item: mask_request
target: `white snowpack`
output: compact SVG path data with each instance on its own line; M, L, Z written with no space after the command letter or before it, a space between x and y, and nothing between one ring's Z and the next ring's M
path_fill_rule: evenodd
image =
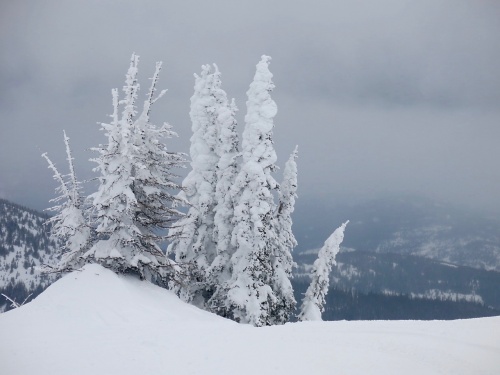
M257 328L232 322L185 304L169 291L129 276L119 276L97 265L87 265L82 271L69 274L52 285L35 300L20 308L0 315L0 366L2 374L11 375L38 374L63 375L97 374L101 375L172 374L288 374L364 374L497 374L500 367L500 317L450 321L354 321L289 323L283 326Z

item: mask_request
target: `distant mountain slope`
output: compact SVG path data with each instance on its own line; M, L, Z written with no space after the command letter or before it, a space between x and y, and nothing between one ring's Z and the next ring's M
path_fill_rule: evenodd
M500 272L483 270L462 266L458 266L416 256L395 254L381 254L358 251L343 251L336 256L337 266L333 268L331 275L331 285L343 290L354 290L364 293L377 293L389 295L398 295L402 294L420 298L475 302L500 309ZM299 265L294 276L299 279L308 279L310 266L316 258L316 254L312 250L302 253L296 253L294 259Z
M55 280L55 276L42 275L36 267L42 264L52 264L55 258L56 244L49 234L50 228L43 225L49 216L4 200L0 198L0 293L3 293L21 303L30 293L37 295ZM8 310L10 304L0 295L0 311Z
M391 253L422 256L444 262L483 269L500 271L500 218L470 212L447 205L439 204L428 199L412 196L403 196L379 199L353 206L339 205L335 207L319 203L309 202L298 206L294 220L294 232L299 243L298 252L320 247L329 234L345 220L350 220L342 246L360 251L382 253Z
M484 270L461 266L452 265L416 256L393 254L384 254L356 251L344 252L337 254L337 265L331 272L330 289L326 299L324 320L416 319L420 320L437 319L445 320L500 315L500 272ZM309 275L312 264L317 256L313 250L293 255L298 265L292 282L296 297L300 301L310 281Z
M428 374L496 374L500 365L498 333L500 329L500 318L490 318L450 321L405 321L309 322L257 328L232 322L198 309L182 302L170 292L129 276L119 276L97 265L86 265L83 271L70 274L55 283L30 304L0 315L0 372L7 374L67 375L94 374L216 374L220 375L233 374L352 374L403 374L407 375Z

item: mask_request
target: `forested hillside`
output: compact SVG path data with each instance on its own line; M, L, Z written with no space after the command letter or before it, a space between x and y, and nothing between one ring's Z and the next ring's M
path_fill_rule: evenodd
M42 275L37 267L43 264L52 264L56 255L56 243L50 236L50 226L44 225L48 216L22 206L0 199L0 292L14 299L20 304L31 293L33 298L56 279L54 275ZM10 304L4 297L0 296L0 311L10 310Z

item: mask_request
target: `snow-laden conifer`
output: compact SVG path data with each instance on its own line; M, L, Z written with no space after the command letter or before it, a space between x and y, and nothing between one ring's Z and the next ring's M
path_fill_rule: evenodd
M321 315L324 310L325 299L329 286L329 275L332 268L336 263L335 258L340 249L340 245L343 241L345 228L349 221L347 221L334 231L332 235L325 241L324 245L319 251L317 260L314 262L312 272L312 279L303 299L301 307L301 311L298 317L299 321L313 321L322 320Z
M112 122L100 124L108 140L107 144L94 149L99 154L93 161L97 163L95 170L100 173L98 190L90 196L95 216L98 240L90 250L85 253L84 257L87 262L96 262L117 272L133 272L139 274L141 278L153 279L159 282L165 282L168 277L172 277L174 264L164 256L157 243L159 239L156 230L164 227L181 213L172 207L181 200L174 195L179 186L171 180L171 168L182 166L183 158L181 154L168 152L161 140L175 135L167 124L159 128L149 122L151 107L166 91L162 91L155 99L154 93L162 63L157 64L150 89L146 96L141 112L138 113L136 104L140 87L137 78L139 57L133 54L123 90L125 98L119 99L118 89L112 90L113 106Z
M215 65L214 84L211 91L216 100L215 114L216 118L217 140L216 152L218 159L216 173L217 181L215 191L214 239L216 243L216 256L208 270L207 280L213 290L213 294L208 302L208 308L221 315L226 315L225 303L226 293L224 286L231 276L231 256L234 252L234 248L231 244L231 238L233 230L234 204L234 198L232 192L232 188L239 170L238 158L239 154L239 141L236 128L237 124L235 117L237 108L233 99L230 103L225 92L220 86L220 73Z
M169 235L173 237L173 241L169 246L168 252L175 254L176 261L188 264L189 275L177 292L185 300L200 306L205 304L207 296L212 293L211 287L207 282L207 272L216 255L216 243L214 239L214 221L216 201L215 194L217 179L217 166L219 158L216 152L217 148L217 99L214 92L220 84L219 74L212 74L210 65L204 65L200 76L195 74L195 81L194 94L191 98L190 116L192 123L192 132L190 151L192 169L182 183L183 191L183 197L189 202L190 208L185 217L175 224Z
M283 177L283 181L280 186L279 193L279 203L276 215L277 235L277 241L274 248L273 259L273 282L272 286L275 291L277 299L277 313L274 317L275 324L283 324L289 320L291 314L295 309L296 303L291 283L292 271L294 264L291 253L297 242L292 231L292 220L291 215L294 210L297 188L297 166L296 161L298 154L298 147L296 147L285 165Z
M271 287L273 279L273 248L277 238L275 219L276 205L273 198L272 190L277 189L278 185L271 174L275 169L276 154L273 145L272 137L274 124L273 119L277 112L277 107L270 94L274 87L271 73L268 68L270 57L264 55L257 65L256 74L247 93L247 111L242 141L243 162L233 187L233 195L235 199L232 240L235 251L231 258L232 270L232 277L226 284L227 296L226 307L230 316L240 322L260 326L273 324L273 316L276 312L277 300L275 291Z
M55 192L61 194L56 198L50 201L60 203L48 210L57 212L58 213L47 221L53 224L51 229L53 236L57 238L62 246L62 252L60 260L56 266L49 271L64 272L80 268L83 264L81 257L89 248L91 241L91 229L85 214L85 211L81 194L81 185L76 177L72 155L68 137L64 131L64 140L69 170L69 174L65 176L61 175L56 167L46 153L41 155L48 161L48 166L54 173L53 178L57 181L59 185Z
M158 62L147 97L143 105L142 111L133 124L133 166L134 178L132 188L138 203L135 220L141 232L141 244L144 251L160 256L160 251L158 244L163 238L159 233L171 226L172 222L178 218L180 213L175 207L180 203L176 193L180 188L179 184L174 181L177 177L171 170L185 167L186 161L183 154L174 152L168 152L166 146L160 141L178 136L166 122L160 128L150 122L151 107L167 90L163 90L155 99L154 94L162 64Z

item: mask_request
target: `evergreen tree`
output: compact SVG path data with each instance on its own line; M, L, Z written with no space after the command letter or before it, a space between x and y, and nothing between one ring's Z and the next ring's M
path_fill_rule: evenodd
M81 257L88 249L91 243L91 229L88 223L83 205L83 200L80 193L81 189L81 185L76 177L71 149L69 143L69 139L64 131L64 140L69 168L69 173L66 177L61 174L45 152L42 156L47 160L50 169L54 172L54 179L60 184L56 190L61 195L56 198L51 200L51 202L63 202L49 209L58 213L47 221L53 224L51 229L52 235L56 237L63 246L63 251L60 261L51 271L61 272L70 271L81 267L83 264Z
M292 231L292 222L291 215L294 209L297 187L297 167L296 160L298 153L298 147L296 147L285 166L283 180L279 190L279 204L276 217L277 233L277 241L274 248L273 261L273 285L277 298L277 313L274 317L275 324L283 324L289 321L290 315L295 309L296 303L294 296L293 289L290 280L292 276L292 269L294 265L291 252L297 243Z
M139 57L133 54L123 90L124 98L120 100L118 90L112 90L113 106L112 123L101 123L109 144L93 149L100 154L93 161L97 163L95 170L100 172L98 191L90 196L96 220L98 240L90 250L85 253L84 257L87 262L96 262L117 272L136 272L140 277L162 282L175 276L175 264L164 256L157 243L159 238L155 231L159 228L163 228L181 213L172 207L181 201L169 192L180 188L171 178L170 168L182 166L183 160L182 154L168 152L160 138L169 138L175 134L166 123L160 129L149 122L151 107L166 91L161 92L157 98L153 98L162 63L157 64L151 87L144 102L141 113L138 115L136 103L140 86L137 78Z
M227 295L223 285L231 278L231 256L234 252L234 248L231 244L231 238L233 230L234 204L234 198L232 194L232 188L239 170L238 158L239 154L239 142L236 127L237 123L235 117L237 109L233 99L230 103L226 94L220 87L220 73L215 65L214 84L211 91L216 100L215 112L217 135L217 143L216 152L218 159L216 173L217 181L215 191L214 240L216 244L216 256L208 271L207 281L214 292L208 302L209 309L221 315L226 316L225 301Z
M312 279L303 299L301 307L301 311L298 317L298 321L309 321L322 320L321 315L324 310L325 298L328 292L329 286L329 275L333 265L336 265L335 258L340 249L340 245L343 241L345 228L349 221L347 221L334 231L332 235L325 241L324 245L319 251L317 260L314 262L312 272Z
M273 279L273 248L277 240L275 213L276 207L273 197L272 190L278 189L278 185L271 174L275 169L276 154L272 142L273 119L277 112L277 107L270 94L274 87L271 74L268 68L270 57L263 55L261 60L257 65L257 70L253 81L247 93L247 112L242 140L243 164L233 186L233 194L235 198L234 225L231 242L236 249L231 259L232 271L231 279L224 285L227 291L226 308L230 317L239 322L260 326L273 324L277 303L276 293L271 287Z
M191 99L190 117L192 122L192 132L190 151L192 169L183 182L183 198L189 202L190 207L186 216L170 231L170 235L174 238L168 249L168 253L174 253L176 261L188 264L188 277L177 291L185 301L191 301L200 307L204 306L207 298L213 292L211 287L207 282L207 272L216 255L216 244L214 238L215 194L217 179L217 166L219 158L216 152L217 148L217 99L214 92L220 84L219 74L212 74L210 65L204 65L200 76L195 74L195 91Z
M161 140L178 136L166 122L160 128L150 122L151 107L167 90L161 91L158 97L154 99L154 94L162 64L158 62L147 97L144 102L142 111L133 124L133 169L134 177L132 189L137 200L137 210L135 216L135 221L141 232L140 240L143 251L148 253L165 261L163 254L158 245L164 238L159 233L170 227L172 222L180 216L180 212L175 208L180 202L179 198L173 193L182 188L173 180L178 177L171 170L185 167L186 161L182 153L168 152Z

